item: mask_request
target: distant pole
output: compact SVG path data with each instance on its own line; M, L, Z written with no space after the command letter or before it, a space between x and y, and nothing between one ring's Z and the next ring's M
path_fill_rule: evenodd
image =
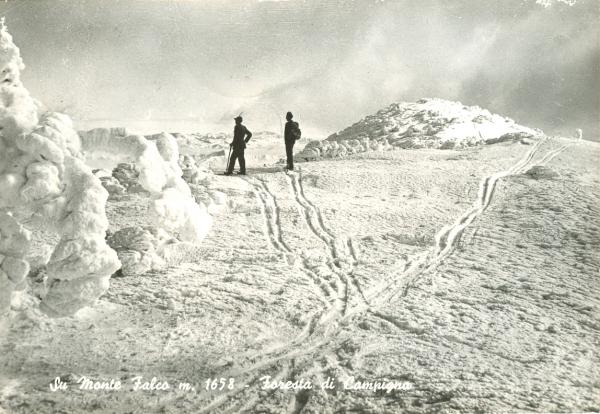
M280 123L280 138L283 139L283 126L281 116L277 113L278 118Z
M227 158L227 161L226 172L230 171L229 170L230 160L232 149L231 145L230 148L229 154Z

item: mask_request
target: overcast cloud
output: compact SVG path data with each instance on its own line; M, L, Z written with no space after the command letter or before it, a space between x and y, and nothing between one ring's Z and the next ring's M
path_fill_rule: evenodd
M586 138L598 140L600 104L599 1L579 1L573 6L558 3L545 8L530 0L478 1L474 0L368 1L313 1L72 0L20 0L0 3L0 9L28 67L22 76L27 88L49 108L68 112L82 129L97 126L131 126L146 131L206 131L230 128L232 116L243 111L249 128L279 130L281 116L291 109L309 135L328 135L393 102L428 97L439 97L478 105L550 133L573 134L574 128L582 127Z

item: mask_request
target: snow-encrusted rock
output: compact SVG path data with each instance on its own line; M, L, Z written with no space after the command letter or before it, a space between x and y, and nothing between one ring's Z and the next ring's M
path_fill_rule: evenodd
M184 155L179 158L179 165L182 170L182 176L185 181L191 184L199 184L208 185L212 180L214 174L207 169L202 168L198 166L193 156Z
M121 270L122 274L126 276L142 274L150 270L160 268L165 265L165 261L160 254L166 244L178 243L178 242L163 230L155 227L141 227L129 227L121 229L108 237L108 244L116 251L122 265Z
M108 191L109 195L109 199L125 194L126 189L115 177L109 176L111 177L101 177L100 179L103 187Z
M170 163L177 163L179 158L179 150L177 142L174 136L168 133L162 132L162 133L146 136L146 139L155 142L159 153L164 160Z
M134 163L120 163L112 170L112 177L118 184L124 188L125 192L132 193L145 192L145 190L142 186L139 181L140 172ZM111 184L114 181L110 180Z
M10 305L11 294L22 281L29 269L29 264L21 259L29 249L31 237L30 233L10 215L4 213L0 213L0 316L8 312Z
M551 168L546 166L540 165L536 165L529 169L525 174L529 177L536 180L545 179L554 179L559 176L557 172Z

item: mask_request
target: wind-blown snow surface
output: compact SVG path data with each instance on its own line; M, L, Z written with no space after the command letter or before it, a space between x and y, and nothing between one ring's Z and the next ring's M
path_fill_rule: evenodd
M296 155L298 161L340 157L371 150L379 150L399 148L456 148L493 143L506 140L516 140L527 136L540 135L541 131L517 125L512 119L493 114L486 110L476 106L469 107L460 103L439 99L422 99L414 103L396 103L369 116L338 133L332 135L323 141L313 141L307 144L303 150Z
M186 252L188 263L116 279L99 305L63 320L29 317L26 309L12 325L0 348L0 406L10 412L168 412L417 412L549 412L598 411L600 407L597 345L599 340L600 194L600 145L589 142L539 136L529 139L451 150L428 149L366 152L343 159L303 163L299 172L285 174L273 168L253 167L249 177L213 177L207 190L226 193L227 204L213 215L215 223L204 243ZM108 222L148 225L131 196L108 200ZM286 381L335 379L335 390L262 390L259 379L266 375ZM166 380L175 388L180 380L193 384L195 392L171 391L129 392L133 376ZM382 392L344 390L342 385L352 377L360 381L408 381L413 389ZM79 390L77 381L83 375L96 380L122 379L125 391L98 392ZM235 378L234 390L206 391L203 387L207 378ZM58 375L71 385L68 392L51 392L47 385ZM191 185L195 196L202 189Z

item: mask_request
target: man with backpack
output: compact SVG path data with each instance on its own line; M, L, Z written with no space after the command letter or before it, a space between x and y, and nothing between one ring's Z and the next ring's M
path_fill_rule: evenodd
M233 140L230 145L232 152L225 175L232 175L236 160L239 160L239 165L240 167L239 174L244 176L246 173L244 152L246 147L246 143L251 139L252 134L242 123L243 119L240 115L233 119L235 120L234 135Z
M293 115L291 112L287 112L286 117L287 121L285 125L284 137L286 152L287 170L294 170L293 161L293 147L296 141L301 138L301 132L298 122L292 121Z

